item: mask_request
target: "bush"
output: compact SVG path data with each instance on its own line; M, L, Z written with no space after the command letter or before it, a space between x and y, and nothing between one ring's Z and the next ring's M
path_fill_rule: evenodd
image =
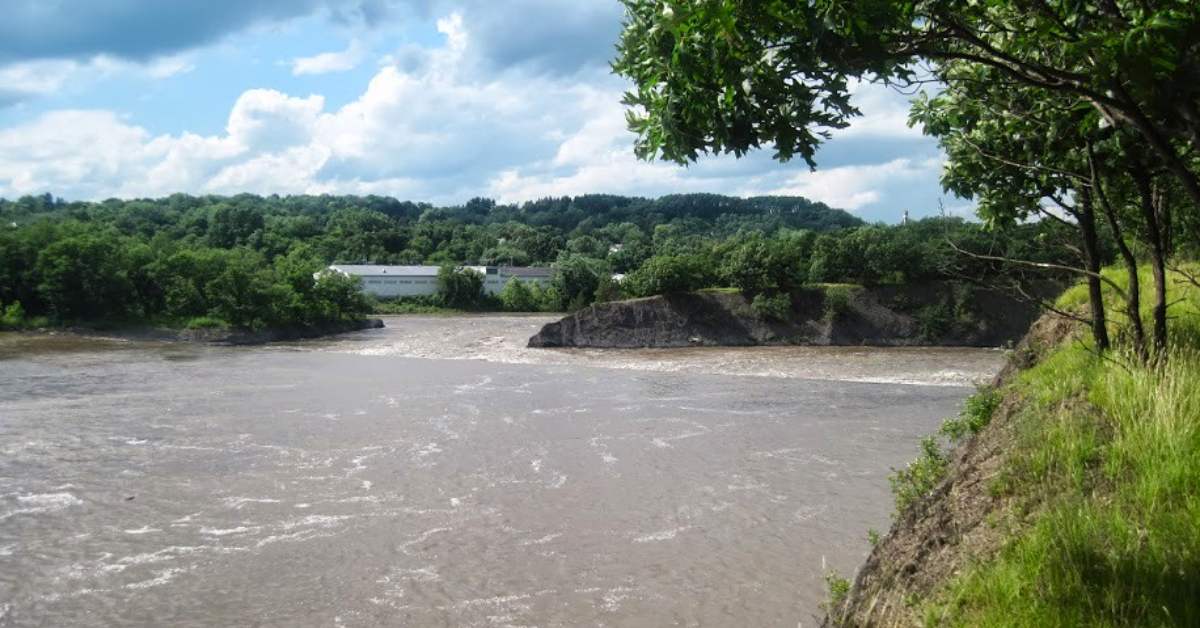
M622 293L621 284L610 276L606 276L601 278L595 294L594 302L600 303L619 300L623 297Z
M781 294L772 295L760 294L752 299L751 308L755 315L762 320L782 322L789 320L792 313L791 300L787 295Z
M903 469L894 471L889 480L895 499L897 513L904 513L911 505L930 493L933 489L944 477L949 463L948 459L941 449L935 437L930 436L921 441L921 453L917 459L910 463Z
M18 329L24 326L25 322L25 312L20 302L16 301L6 306L0 305L0 330Z
M184 326L188 329L223 329L229 327L226 322L218 318L207 316L194 317L188 320Z
M829 285L824 287L824 304L826 315L832 320L844 316L850 312L850 303L852 286L838 285Z
M1001 399L999 392L991 388L981 388L977 393L966 400L962 412L955 418L946 420L941 427L941 433L954 441L958 441L968 436L976 434L989 423Z
M840 607L847 597L851 588L851 583L847 578L843 577L834 570L830 570L824 575L829 595L827 610L831 612Z
M519 279L515 277L507 282L499 294L499 300L504 310L514 312L530 312L539 309L539 303L535 300L534 295L526 284Z

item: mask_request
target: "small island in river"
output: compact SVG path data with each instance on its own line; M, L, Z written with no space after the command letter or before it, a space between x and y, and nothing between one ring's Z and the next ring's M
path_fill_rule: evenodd
M1037 303L1018 299L1002 291L962 283L933 281L924 283L867 287L852 285L815 285L793 291L779 312L764 312L738 291L714 290L671 294L595 304L548 324L529 340L529 347L645 348L650 347L788 345L847 346L999 346L1016 343L1041 312ZM1055 294L1059 285L1047 281L1035 288L1042 294Z

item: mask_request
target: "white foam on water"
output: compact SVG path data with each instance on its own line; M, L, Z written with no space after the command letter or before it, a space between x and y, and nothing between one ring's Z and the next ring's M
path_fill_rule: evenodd
M127 529L123 530L124 533L132 535L141 535L159 532L163 531L159 528L154 528L148 525L139 528L133 529Z
M63 492L57 493L26 494L16 497L19 503L26 504L35 507L41 507L58 509L62 509L75 505L79 505L85 503L81 499L69 493Z
M521 546L542 545L548 543L562 536L562 533L553 533L537 539L528 540L521 542Z
M17 494L16 501L20 507L0 514L0 521L19 515L58 512L76 506L84 504L83 500L70 493L64 492L54 493L33 493Z
M483 376L481 380L472 384L466 384L456 385L454 388L454 394L464 394L479 389L483 388L491 384L493 380L490 376Z
M234 497L228 497L221 500L227 507L238 510L242 509L246 504L266 504L281 503L281 500L273 498Z
M123 557L115 562L107 570L122 571L126 566L148 564L173 560L180 557L201 552L211 548L207 546L171 546L152 552L139 554Z
M632 540L636 543L644 543L664 541L674 539L680 533L692 529L693 526L689 525L656 532L636 537Z
M452 528L446 527L440 527L427 530L421 533L414 538L399 545L398 549L407 554L411 552L407 550L414 545L425 542L434 535L452 531Z
M569 477L565 474L557 473L555 475L555 480L547 485L551 488L557 489L563 487L566 483Z
M268 536L256 542L254 548L260 548L277 542L296 541L305 541L318 538L334 537L337 533L325 531L321 529L306 529L297 532Z
M814 506L808 506L798 509L793 515L796 520L801 522L808 521L826 512L828 509L828 505L818 505Z
M345 520L354 518L349 515L310 515L298 520L284 522L280 527L285 530L290 530L299 527L317 526L318 527L335 527Z
M622 602L632 597L634 589L627 587L615 587L603 593L602 600L602 609L608 612L614 612L620 609Z
M178 568L169 568L157 572L157 576L148 580L131 583L125 585L125 589L144 589L163 585L168 583L178 575L190 571L190 569Z
M261 531L262 526L240 526L233 528L224 528L226 529L203 527L198 531L202 534L209 536L220 536L239 535Z
M348 503L379 503L383 501L379 496L373 495L368 495L364 496L357 496L335 500L333 503L347 504ZM311 506L308 504L297 504L295 508L307 508Z

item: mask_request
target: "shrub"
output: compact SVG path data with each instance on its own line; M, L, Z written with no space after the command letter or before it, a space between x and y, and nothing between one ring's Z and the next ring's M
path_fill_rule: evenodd
M824 576L828 590L829 596L828 609L832 611L842 605L849 593L851 586L849 579L842 577L836 570L829 570Z
M751 301L751 309L757 317L763 320L777 321L781 322L789 320L792 312L791 301L787 295L781 294L771 295L759 294Z
M0 330L21 328L25 322L25 312L20 302L16 301L6 306L0 305Z
M224 321L218 318L209 316L201 316L190 318L184 326L188 329L220 329L227 328L228 324Z
M615 280L610 276L600 277L599 285L596 290L594 302L605 302L619 300L623 297L620 283Z
M931 436L921 440L921 455L903 469L897 470L888 478L895 498L897 513L904 513L911 505L930 493L945 475L949 461L935 438Z
M504 311L523 312L535 311L538 307L533 294L527 285L515 276L507 282L499 294L499 299Z
M824 303L826 315L832 320L844 316L850 312L850 303L852 286L840 285L829 285L824 287Z
M946 420L940 429L941 433L954 441L958 441L968 436L976 434L989 423L1001 399L1000 393L993 388L981 388L978 392L967 399L964 404L964 408L956 418Z

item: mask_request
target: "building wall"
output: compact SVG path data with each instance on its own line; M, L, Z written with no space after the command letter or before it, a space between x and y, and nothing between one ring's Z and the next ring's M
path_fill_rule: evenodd
M390 298L434 295L437 291L437 275L423 276L367 275L361 276L364 292L380 298ZM500 292L512 276L497 274L484 275L484 292L493 295ZM520 277L521 281L527 284L537 283L546 286L549 282L549 277Z
M362 276L363 292L382 298L392 298L406 296L413 296L432 295L436 293L437 287L436 276L383 276Z

